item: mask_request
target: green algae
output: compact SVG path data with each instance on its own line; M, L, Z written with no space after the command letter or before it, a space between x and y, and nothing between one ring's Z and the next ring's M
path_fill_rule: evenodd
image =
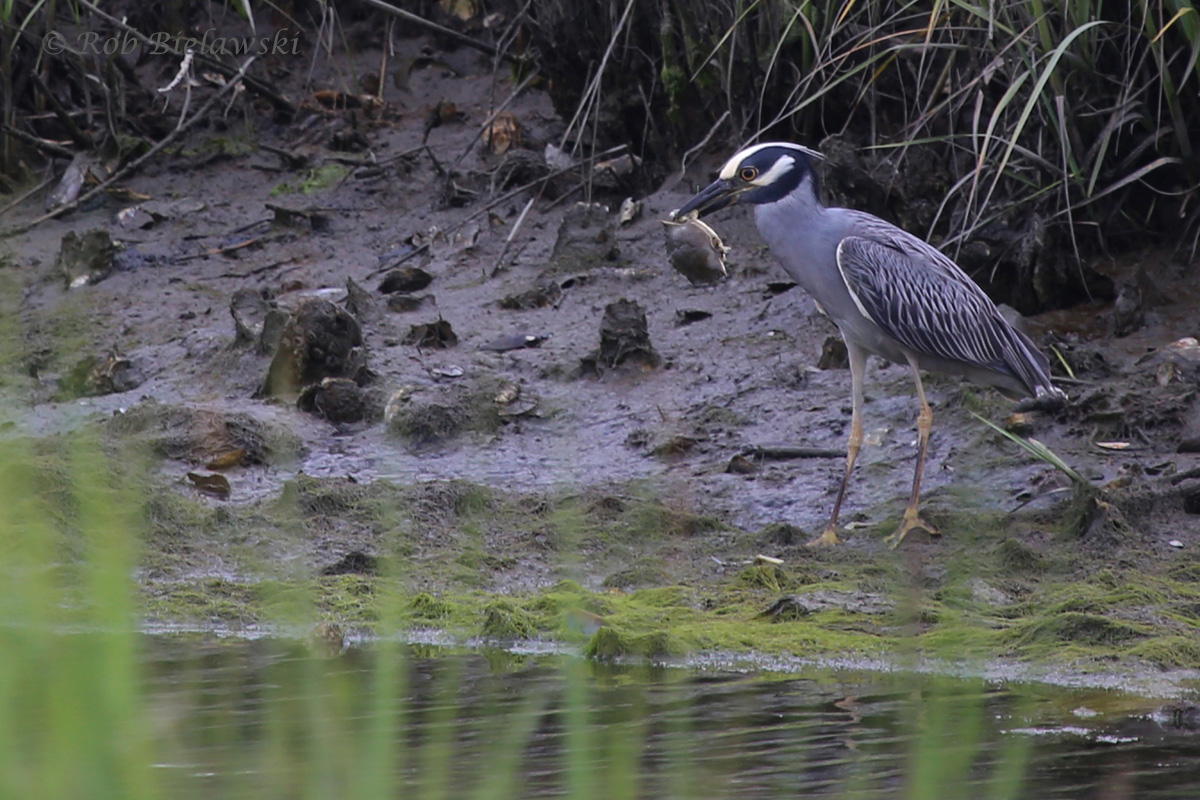
M340 164L330 163L309 169L303 180L296 184L285 182L279 184L271 190L271 196L277 196L287 194L310 194L334 187L347 177L350 171L348 167Z
M737 531L641 484L557 495L501 492L463 481L412 485L297 476L277 496L239 505L220 504L157 478L147 462L121 458L120 437L101 425L100 434L113 436L107 481L140 486L141 613L150 620L238 626L327 620L361 631L383 630L381 620L442 630L453 636L509 640L537 638L573 643L595 658L673 658L700 651L818 656L883 656L914 652L949 659L1019 658L1077 665L1146 664L1159 668L1200 668L1200 570L1186 561L1163 562L1152 550L1125 549L1119 558L1080 548L1072 537L1025 536L1023 523L968 509L941 511L946 535L934 544L891 552L869 539L844 548L807 549L802 531L778 525L756 532ZM52 527L63 531L62 581L88 556L69 536L79 518L72 447L56 436L20 445L29 485ZM322 569L351 551L371 555L371 572L324 575ZM764 613L791 594L808 600L791 613ZM784 564L752 559L767 541Z

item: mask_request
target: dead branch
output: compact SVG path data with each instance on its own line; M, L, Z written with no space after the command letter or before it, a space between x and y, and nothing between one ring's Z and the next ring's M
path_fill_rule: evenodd
M24 225L0 233L0 240L25 232L38 225L76 208L107 189L114 184L132 175L145 163L171 144L207 114L217 101L242 81L247 70L257 57L251 55L232 78L218 91L212 95L192 117L186 120L181 118L179 123L173 130L141 156L130 162L107 179L75 200L45 214Z
M73 151L58 144L32 135L4 123L2 127L4 132L33 146L53 156L70 160L76 155Z

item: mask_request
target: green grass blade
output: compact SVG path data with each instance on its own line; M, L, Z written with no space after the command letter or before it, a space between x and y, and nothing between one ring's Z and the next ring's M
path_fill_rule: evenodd
M1036 439L1026 439L996 424L975 412L970 412L974 417L1002 435L1017 444L1035 457L1059 470L1074 482L1081 485L1088 485L1087 481L1056 454L1045 445Z

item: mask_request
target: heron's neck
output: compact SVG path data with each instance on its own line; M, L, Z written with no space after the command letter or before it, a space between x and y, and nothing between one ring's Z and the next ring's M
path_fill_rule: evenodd
M757 228L771 251L793 278L812 294L820 294L823 287L817 284L827 277L838 277L822 267L836 264L836 249L847 231L842 209L825 207L811 191L792 193L777 202L755 206L755 217Z
M777 253L798 248L807 249L803 243L823 245L824 234L840 234L840 227L837 223L837 209L830 209L823 205L814 191L795 191L776 201L755 206L755 217L758 229L766 242ZM839 237L830 244L835 248Z

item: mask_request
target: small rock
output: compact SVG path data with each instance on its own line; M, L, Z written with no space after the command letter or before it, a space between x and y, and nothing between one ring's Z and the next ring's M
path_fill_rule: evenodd
M271 303L257 290L242 288L234 292L230 302L230 311L235 324L235 344L246 345L259 342L262 337L267 316L272 307Z
M231 484L225 476L220 474L202 474L189 471L186 476L198 490L222 499L228 498L231 493Z
M458 339L449 322L442 318L433 322L411 326L410 331L401 343L414 346L421 348L443 349L458 345Z
M401 313L410 312L422 308L425 304L434 302L434 295L424 295L420 296L406 293L395 293L388 296L387 301L387 306L390 311Z
M533 288L519 294L507 295L499 301L499 307L510 310L525 310L537 308L557 306L562 298L562 290L557 282L551 281L544 281L539 283Z
M692 218L683 222L663 221L666 231L666 248L672 268L687 278L692 285L712 285L725 279L728 275L724 259L729 250L711 227L697 219Z
M404 292L408 293L420 291L429 286L433 279L432 275L422 269L413 267L405 267L389 271L383 278L379 287L379 293L390 294L398 292Z
M346 309L361 323L370 323L378 320L381 315L380 305L378 299L351 278L347 278L346 286L347 296L345 302Z
M1186 494L1183 499L1183 505L1185 513L1194 514L1200 514L1200 489L1194 489Z
M730 461L725 471L731 474L752 474L756 472L757 468L753 461L742 455L735 455Z
M845 343L840 336L826 336L822 346L822 352L817 363L818 370L848 369L848 353Z
M601 324L599 349L582 360L581 365L584 372L598 374L603 368L614 368L628 361L645 369L655 369L661 362L661 358L651 344L645 310L636 302L621 299L606 306Z
M323 299L310 299L303 302L285 325L261 392L267 396L296 396L303 388L319 382L327 377L345 378L357 381L366 379L366 356L360 327L356 319L348 312Z
M101 229L95 229L80 235L73 231L68 232L62 239L58 265L67 288L71 289L88 284L97 284L112 272L114 258L118 248L107 232Z
M369 406L365 391L355 381L344 378L326 378L316 384L308 386L302 391L297 401L297 406L300 410L317 415L331 422L340 423L359 423L369 416Z
M578 203L564 214L550 259L551 268L560 272L575 272L586 271L615 261L620 256L616 232L616 221L605 205L590 203Z

